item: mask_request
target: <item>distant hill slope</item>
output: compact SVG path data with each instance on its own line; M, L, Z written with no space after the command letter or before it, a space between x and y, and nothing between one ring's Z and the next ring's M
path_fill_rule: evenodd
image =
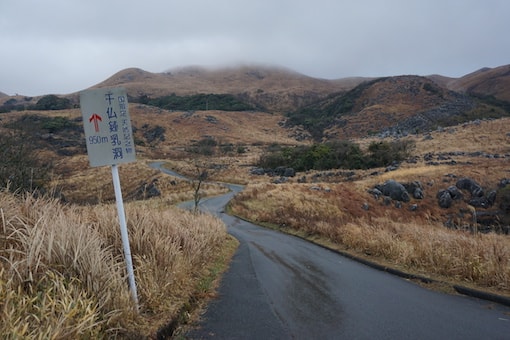
M385 133L397 134L419 132L478 118L497 117L508 115L510 111L510 65L493 68L485 68L456 79L437 75L422 77L410 75L375 79L358 77L330 80L313 78L281 67L257 66L253 65L219 69L192 67L179 68L160 73L152 73L136 68L129 68L116 73L92 88L122 86L126 88L132 103L148 104L172 111L197 111L210 109L229 111L264 111L270 113L288 114L290 126L301 132L304 126L306 130L303 136L313 135L315 139L332 138L346 138ZM8 96L0 92L0 112L33 109L41 97ZM78 92L65 96L73 105L79 105ZM220 105L212 105L214 100L230 103L228 109ZM173 94L179 98L155 100ZM196 100L201 105L190 105ZM204 96L212 93L218 96Z
M228 68L212 70L198 67L191 67L176 69L163 73L152 73L134 68L122 70L94 87L107 87L122 86L126 88L130 96L136 98L143 95L153 98L174 94L178 95L209 94L231 94L257 107L261 107L270 112L285 112L325 97L329 94L348 90L366 80L368 78L348 78L344 80L328 80L309 77L283 68L270 67L246 66L235 68Z
M455 91L488 96L493 96L498 99L510 102L510 65L506 65L494 68L484 68L454 80L448 83L448 88L449 88Z
M510 114L503 108L484 103L473 97L446 89L427 77L413 76L399 76L393 77L381 78L364 83L346 93L334 95L298 110L289 114L289 122L293 125L303 125L317 141L321 139L338 138L343 139L360 137L372 134L401 134L427 131L442 126L447 126L471 119L487 117L500 117Z
M8 95L2 92L0 92L0 98L8 97Z

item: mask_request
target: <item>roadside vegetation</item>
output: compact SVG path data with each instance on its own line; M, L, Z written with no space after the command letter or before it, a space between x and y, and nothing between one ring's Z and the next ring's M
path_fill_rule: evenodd
M139 298L139 310L137 311L128 290L115 204L101 204L90 206L65 205L52 198L37 198L28 194L21 197L2 190L0 194L0 333L7 338L130 338L155 337L158 331L168 332L173 320L185 318L189 311L181 309L210 294L214 276L210 271L213 267L224 268L236 244L228 237L223 223L213 216L193 213L170 207L159 207L151 201L133 202L126 206L127 219Z
M509 153L508 135L510 119L499 119L460 125L447 130L433 132L423 138L412 138L417 142L412 152L412 162L402 162L398 169L389 172L384 168L349 171L349 176L345 177L345 171L308 171L296 174L297 179L289 179L287 183L252 182L230 203L230 211L234 214L261 224L303 237L370 260L411 273L418 274L454 284L465 285L510 297L510 236L496 232L482 233L478 231L479 225L473 221L473 208L466 202L458 202L449 209L439 208L436 193L441 189L455 184L456 178L465 177L472 178L486 188L496 189L501 180L508 177L507 159L490 155L504 155ZM376 199L368 190L391 179L405 183L418 181L424 185L425 197L419 200L412 198L410 202L398 205L394 202L388 204L382 198ZM508 226L508 192L510 185L498 189L495 209L503 212L498 222ZM360 149L368 151L372 144L387 141L374 137L360 141ZM434 160L440 159L442 155L452 155L441 161L430 164L424 161L424 155L435 155ZM481 216L486 210L478 207ZM481 155L473 157L468 154Z
M465 284L510 296L510 244L508 235L471 233L467 231L446 229L432 206L422 206L421 211L411 216L410 212L390 207L373 211L365 211L362 207L369 198L351 186L343 184L327 184L327 190L310 190L310 184L259 184L249 186L241 193L237 195L230 208L234 214L262 224L288 232L295 233L318 242L328 242L328 245L403 270L459 284Z
M10 130L1 131L0 142L2 153L2 165L0 169L0 334L7 339L31 338L52 339L131 338L156 338L158 334L171 335L178 327L187 322L190 316L213 291L218 274L225 269L237 243L227 235L225 225L213 215L189 212L173 207L176 203L192 199L195 192L188 181L173 179L141 162L124 167L120 174L124 184L128 230L138 292L139 306L135 305L129 291L110 170L106 167L90 168L86 156L56 157L51 155L52 145L39 137L41 133L54 133L52 140L76 135L76 124L67 118L25 115L9 123ZM200 189L200 194L210 195L225 191L216 185L204 184ZM147 190L157 187L159 195L149 200ZM66 173L66 177L56 176L54 172Z

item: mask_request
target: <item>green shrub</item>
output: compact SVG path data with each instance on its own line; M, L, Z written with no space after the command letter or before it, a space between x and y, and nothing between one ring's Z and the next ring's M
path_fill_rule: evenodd
M369 153L367 161L368 167L378 167L387 166L394 162L399 162L405 159L410 156L412 151L415 147L415 142L410 140L404 141L398 140L396 141L388 142L384 141L378 142L372 142L369 146L368 151Z
M46 95L39 99L33 108L35 110L57 110L68 109L72 108L72 106L70 100L66 98L61 98L55 95Z
M25 106L24 104L20 104L15 98L9 98L5 103L0 106L0 113L5 113L13 111L21 111L25 110Z
M237 152L238 154L242 154L246 153L247 149L246 147L242 145L238 145L237 148Z
M49 133L54 133L58 131L60 131L66 128L76 125L77 124L72 123L68 118L64 117L55 117L53 118L49 117L47 118L43 118L42 124L42 128L48 130Z
M279 147L271 146L260 158L257 165L264 168L291 167L297 171L318 170L324 170L341 168L348 169L364 169L372 167L377 167L386 166L395 161L399 162L410 156L415 144L410 141L380 142L373 142L370 146L367 154L363 153L357 144L347 141L334 141L325 143L317 143L310 146L301 146L292 148L288 147Z
M233 95L227 94L200 94L185 96L179 96L175 94L167 96L159 97L151 99L145 95L140 96L139 98L134 100L145 104L162 108L168 110L190 111L203 110L239 111L250 111L255 109L255 107L239 99Z

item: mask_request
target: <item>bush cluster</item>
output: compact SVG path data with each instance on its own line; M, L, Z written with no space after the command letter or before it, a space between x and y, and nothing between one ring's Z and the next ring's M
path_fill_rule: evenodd
M0 188L8 187L12 191L25 191L42 190L48 182L52 166L48 159L41 156L40 150L50 145L54 147L56 152L70 152L69 148L83 147L81 143L82 128L77 122L61 116L49 117L31 114L22 116L18 119L5 125L11 130L0 135L0 156L1 160L0 169ZM46 133L55 134L58 138L50 138L45 141L39 137Z
M415 146L414 141L400 141L384 142L372 142L368 148L367 152L363 152L357 144L347 141L337 141L314 144L310 146L288 147L281 147L271 146L260 158L257 165L263 168L291 167L297 171L318 170L324 170L341 168L348 169L365 169L377 167L387 166L395 162L399 162L409 157Z
M237 111L250 111L255 109L253 106L240 100L234 96L229 94L200 94L185 96L179 96L175 94L155 98L151 98L146 95L142 95L137 99L135 98L131 100L134 102L139 102L143 104L159 107L168 110L179 110L183 111L206 110Z
M165 141L165 135L166 129L163 127L159 125L151 126L148 124L144 124L142 127L142 134L148 144L151 144Z
M187 148L188 152L200 155L207 156L212 156L218 154L223 154L223 155L235 153L242 154L246 152L246 147L243 145L235 145L231 143L222 143L214 138L209 136L210 137L205 137L194 143L194 144Z
M5 113L13 111L38 110L60 110L69 109L73 107L71 100L54 95L47 95L42 97L34 104L30 104L30 101L34 98L30 97L25 97L24 102L20 102L18 99L12 98L8 100L2 105L0 105L0 113Z
M42 128L48 130L49 133L53 133L61 131L67 128L75 129L78 128L77 124L71 121L66 117L59 116L57 117L46 117L42 118Z
M40 98L32 109L37 110L60 110L73 108L70 100L66 98L62 98L55 95L47 95Z
M13 111L23 111L27 108L27 103L19 102L17 99L13 98L9 98L4 104L0 106L0 113L5 113ZM25 97L25 102L29 102L33 98L29 97Z

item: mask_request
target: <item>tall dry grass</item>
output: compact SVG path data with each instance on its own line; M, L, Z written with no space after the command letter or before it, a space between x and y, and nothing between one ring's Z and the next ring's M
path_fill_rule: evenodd
M448 229L436 221L433 215L424 209L418 212L411 212L407 209L397 209L390 206L379 209L362 210L362 206L367 197L350 186L340 184L324 186L317 191L317 185L303 184L262 184L249 186L242 193L238 194L231 204L232 211L236 214L260 222L276 225L281 228L290 228L308 236L319 236L337 244L341 248L391 264L415 273L425 274L458 283L465 283L504 294L510 295L510 239L507 235L489 234L472 234L468 232Z
M210 263L217 258L226 239L226 229L221 221L209 215L196 215L174 208L155 208L144 203L131 203L126 206L129 233L139 295L140 307L138 313L129 294L115 205L82 206L64 205L53 199L26 196L21 199L1 190L0 200L0 333L6 338L121 338L125 337L136 338L153 335L158 328L169 322L183 304L187 302Z

